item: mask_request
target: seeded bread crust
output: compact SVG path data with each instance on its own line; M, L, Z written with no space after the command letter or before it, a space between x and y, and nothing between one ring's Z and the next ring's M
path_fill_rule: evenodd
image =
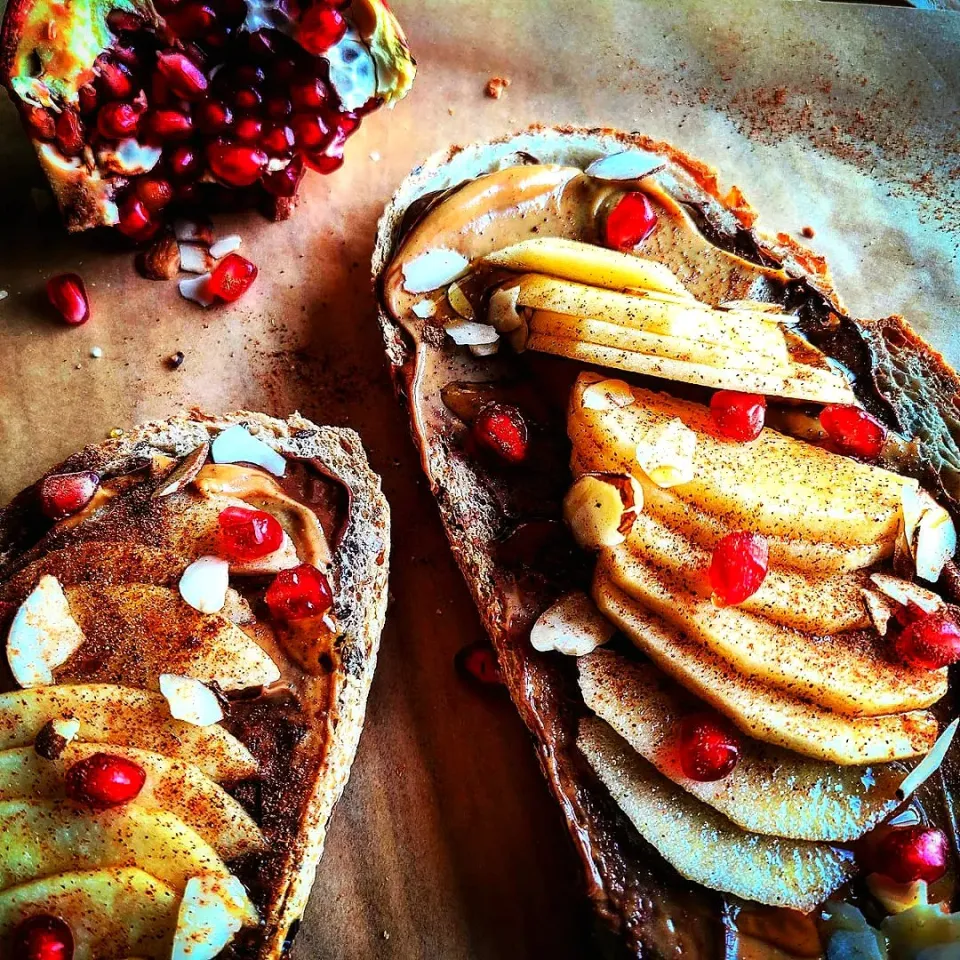
M264 924L258 960L279 960L293 925L303 914L323 851L328 821L347 781L362 730L368 693L375 669L380 636L386 613L390 539L390 509L381 491L379 477L370 469L359 437L353 430L316 425L296 413L284 421L244 410L215 418L195 411L187 415L144 424L115 439L88 446L49 471L53 473L90 469L105 477L125 473L149 462L155 453L181 458L228 425L242 424L254 435L283 454L315 460L349 491L349 518L333 548L332 583L336 618L341 631L332 684L320 679L306 681L304 699L314 698L317 707L325 706L329 718L321 755L308 758L316 762L314 781L299 815L298 829ZM25 544L23 519L34 489L30 487L0 511L0 577L5 577L22 562Z

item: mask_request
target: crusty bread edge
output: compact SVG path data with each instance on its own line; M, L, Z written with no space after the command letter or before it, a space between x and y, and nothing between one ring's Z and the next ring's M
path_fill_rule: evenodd
M377 475L371 470L358 434L348 429L317 425L295 413L285 421L257 413L242 411L214 417L196 412L146 423L75 454L49 472L95 466L105 474L121 472L159 452L182 457L227 426L239 423L280 453L316 459L351 492L349 521L335 547L336 613L344 636L354 651L351 670L340 671L336 707L327 748L309 799L303 810L295 849L285 871L285 886L276 899L267 921L259 960L280 960L291 926L302 917L322 854L329 818L346 785L362 731L367 699L376 665L380 636L386 615L390 541L390 512ZM5 508L0 513L0 546L6 534Z

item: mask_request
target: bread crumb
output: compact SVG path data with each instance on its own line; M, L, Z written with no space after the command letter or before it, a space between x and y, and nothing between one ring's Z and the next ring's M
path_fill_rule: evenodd
M501 98L505 90L510 84L510 79L503 77L491 77L488 81L485 87L485 92L486 96L497 100Z
M801 235L805 238L809 239L815 237L815 231L811 226L807 225L801 229Z

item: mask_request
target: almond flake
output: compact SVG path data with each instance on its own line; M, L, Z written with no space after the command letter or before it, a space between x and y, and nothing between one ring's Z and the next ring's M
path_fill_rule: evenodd
M210 446L209 441L204 441L181 461L164 479L152 494L152 499L158 499L180 491L192 482L204 464L209 454Z
M623 543L631 529L636 516L643 508L643 489L632 476L612 474L585 474L574 482L563 501L563 515L578 544L585 549L597 550L606 547L613 547Z
M199 274L207 274L212 268L214 264L214 258L211 253L206 247L196 243L186 242L180 242L179 247L180 267L181 271Z
M191 677L172 674L161 674L159 678L159 690L168 703L172 718L198 726L209 726L222 720L224 716L222 707L215 693L201 681Z
M586 175L602 180L613 181L634 180L647 176L665 166L666 160L658 155L640 150L628 150L603 157L593 161L585 170Z
M213 305L215 299L209 291L210 272L179 281L179 291L183 297L196 303L202 307L207 308Z
M486 357L496 355L499 350L499 342L494 342L485 344L470 344L468 348L471 354L476 357Z
M524 325L524 320L519 311L518 302L520 291L519 283L512 286L498 288L491 294L488 307L488 321L496 330L502 333L508 333L516 330Z
M584 409L599 410L609 410L626 407L634 404L635 398L631 389L624 381L613 379L604 379L596 382L588 386L583 390L581 403Z
M472 305L459 284L455 282L447 288L447 299L451 306L458 315L466 320L475 320L475 313Z
M237 251L241 246L242 241L239 235L234 234L220 239L211 245L209 249L209 254L214 260L218 260L227 255Z
M229 565L227 561L214 556L202 556L190 564L184 571L178 583L178 590L184 601L195 609L205 614L218 613L224 606L229 580Z
M428 319L434 316L436 312L436 304L431 300L426 299L416 302L411 308L414 315L421 319Z
M496 343L499 337L497 332L491 325L467 321L455 321L445 327L446 332L457 345L471 345Z
M429 292L448 285L465 274L469 267L469 261L461 253L445 248L438 248L426 252L403 264L402 269L404 279L403 288L410 293L422 293Z
M876 573L869 577L880 592L901 606L907 607L911 602L926 613L935 613L944 606L944 601L935 593L910 581L886 574Z
M183 218L174 219L173 227L176 239L181 242L196 242L210 244L213 240L213 231L212 224L207 221L196 221Z
M540 652L554 651L571 656L584 656L609 641L616 631L614 626L601 614L587 594L581 591L575 591L558 601L539 616L531 631L530 638L532 646Z
M941 734L929 752L906 777L901 784L897 791L897 798L902 801L911 795L931 776L939 769L951 745L960 723L960 718L953 721Z
M217 463L229 463L248 462L262 467L275 476L284 476L286 469L286 461L283 456L262 440L250 434L246 428L238 424L224 430L214 438L211 448L212 459Z
M895 608L883 594L866 588L861 588L861 593L869 616L874 627L880 636L886 635L890 619L894 616Z

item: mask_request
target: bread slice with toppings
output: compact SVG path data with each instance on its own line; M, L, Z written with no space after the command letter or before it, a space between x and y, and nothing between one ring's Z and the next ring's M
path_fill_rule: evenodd
M296 414L285 421L246 411L215 418L196 413L144 425L71 456L0 511L0 588L6 655L0 667L0 801L10 826L0 843L0 928L5 942L52 915L68 925L78 956L99 957L106 929L124 929L130 953L163 958L193 936L193 957L278 958L287 949L308 899L332 810L345 785L361 732L386 607L390 513L358 438L351 430L316 425Z

